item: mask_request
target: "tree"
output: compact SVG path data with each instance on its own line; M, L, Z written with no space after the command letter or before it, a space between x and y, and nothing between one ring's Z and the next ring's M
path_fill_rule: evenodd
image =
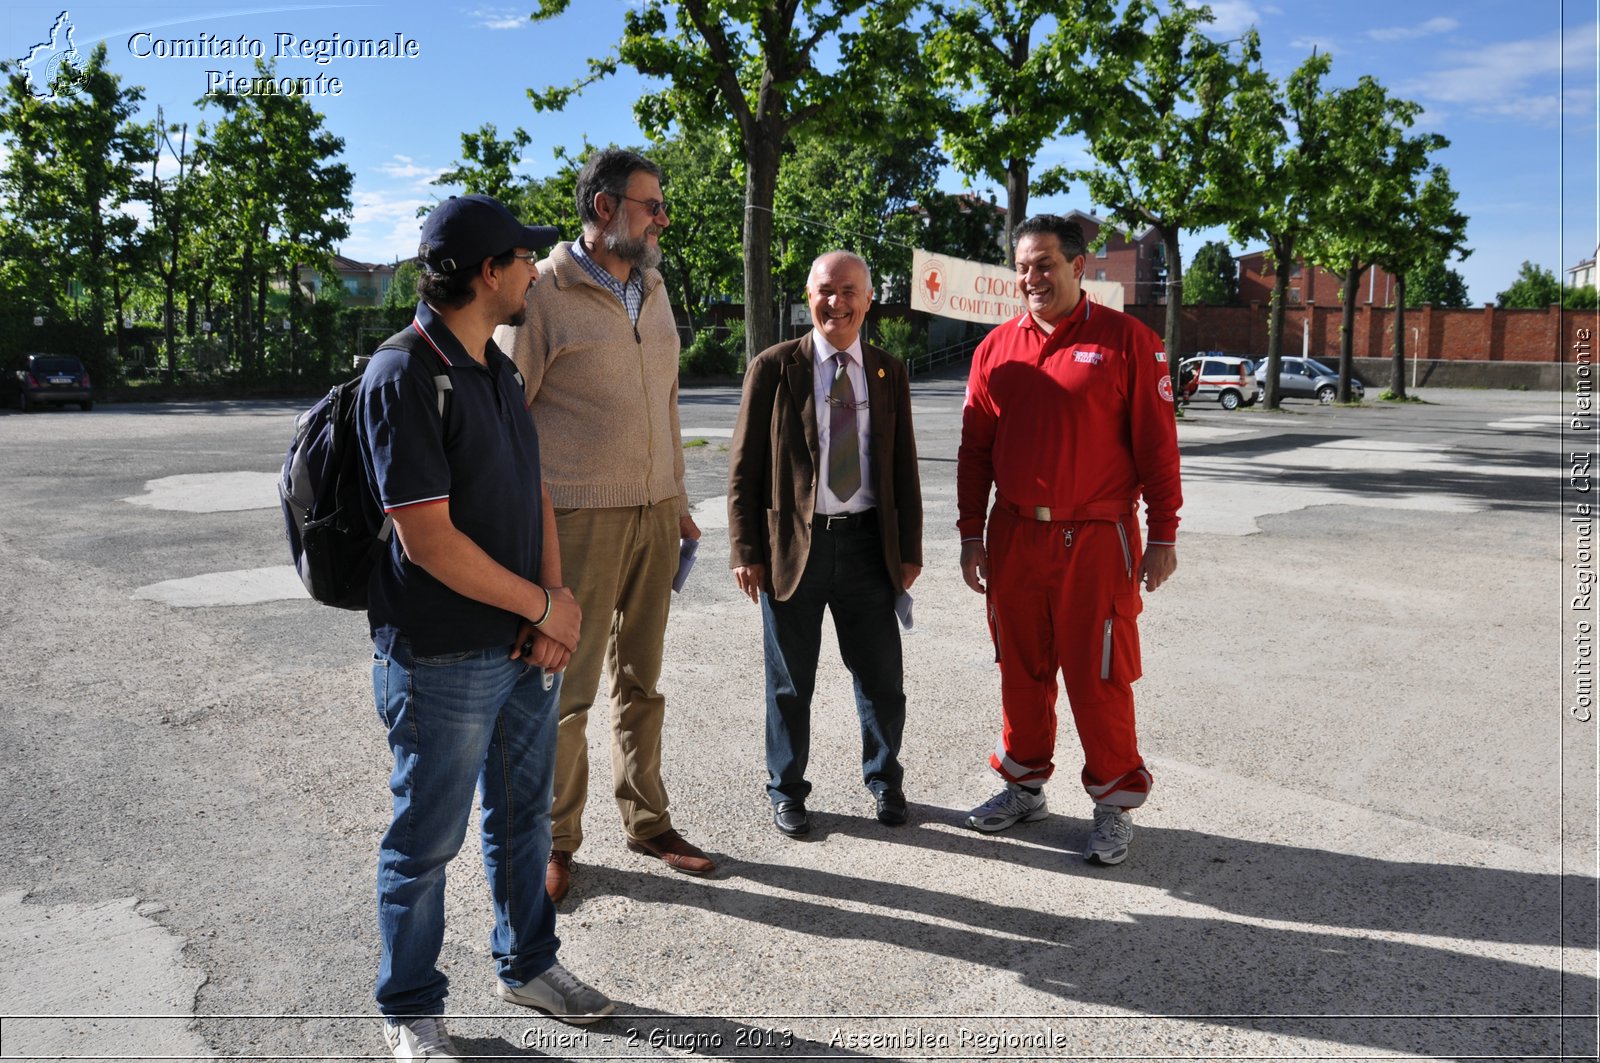
M1562 289L1553 271L1524 260L1516 278L1508 289L1498 293L1496 299L1498 306L1504 308L1545 308L1562 302Z
M300 373L298 338L293 326L300 300L299 270L303 264L321 268L333 254L335 243L349 234L352 176L347 166L333 161L343 150L344 141L323 128L323 118L302 95L255 91L249 95L207 96L198 101L201 107L217 106L225 113L196 148L211 208L209 225L219 247L218 268L229 285L235 340L247 374L264 367L267 352L269 279L275 275L288 277L288 371ZM257 60L258 86L276 81L272 68Z
M1464 258L1471 253L1465 245L1467 217L1456 209L1457 196L1450 183L1447 169L1435 165L1418 191L1390 216L1374 221L1384 229L1381 248L1373 261L1395 276L1395 318L1392 348L1390 395L1398 399L1406 396L1404 360L1406 289L1408 275L1433 263L1445 260L1453 255Z
M743 0L645 0L625 13L623 34L614 57L590 60L590 75L571 87L529 92L536 109L560 109L583 87L614 72L623 62L645 76L664 79L666 86L637 100L634 113L647 134L659 140L677 128L723 132L743 155L745 181L743 239L746 351L750 357L772 343L776 335L772 282L773 205L786 145L811 131L846 129L865 143L884 131L873 116L897 94L919 92L922 82L914 36L906 27L917 0L815 0L786 0L754 5ZM532 17L542 21L565 12L572 0L542 0Z
M152 154L149 188L153 227L159 235L158 269L163 287L163 326L166 375L169 380L176 376L178 353L176 339L176 294L180 285L185 283L185 239L190 223L191 197L194 173L190 154L187 123L168 124L159 107L153 129L156 140ZM176 177L164 179L159 174L164 149L177 161Z
M1441 308L1468 308L1470 304L1466 283L1460 273L1448 267L1440 260L1415 270L1408 280L1407 299L1408 306L1415 307L1429 304Z
M1316 225L1316 205L1327 195L1337 173L1336 152L1327 123L1328 95L1321 86L1330 66L1329 56L1313 54L1289 75L1280 98L1275 80L1267 78L1252 82L1239 101L1240 110L1252 120L1241 125L1236 166L1229 169L1227 178L1234 186L1233 202L1240 211L1229 226L1230 235L1241 244L1264 238L1275 277L1269 312L1265 408L1275 409L1280 405L1279 380L1284 314L1289 276L1299 243Z
M947 255L990 264L1005 264L1009 246L1005 239L1005 211L998 207L993 193L986 199L972 193L948 194L930 190L918 205L922 219L921 228L914 242L931 253Z
M940 86L945 142L955 167L970 178L984 176L1006 188L1007 204L1004 243L1007 264L1012 261L1012 232L1027 215L1031 165L1041 146L1064 131L1080 131L1089 112L1102 102L1078 80L1084 72L1098 68L1115 48L1126 48L1129 42L1113 33L1113 8L1109 0L967 0L958 7L934 0L925 49L926 59ZM1049 27L1035 48L1032 37L1043 27Z
M688 130L648 148L646 154L663 169L663 193L669 204L669 227L661 236L662 272L688 317L691 333L697 328L715 299L737 297L743 286L743 268L739 253L742 213L739 209L744 186L743 160L721 131Z
M1562 308L1569 310L1592 310L1600 308L1600 294L1594 284L1563 288Z
M151 130L132 121L143 91L125 86L106 66L107 49L103 41L92 49L82 68L61 68L47 96L33 96L26 75L9 62L0 67L8 75L0 107L0 133L9 149L0 171L0 201L4 202L6 254L25 259L17 275L26 279L32 297L84 322L97 339L88 359L97 373L104 369L101 351L110 313L117 313L116 334L121 343L121 311L130 269L146 264L145 245L136 241L137 221L125 209L139 197L139 169L154 153ZM76 284L88 298L67 311L66 295Z
M478 194L492 197L504 204L519 218L526 220L520 199L528 179L515 173L515 168L532 142L531 137L520 127L514 128L509 139L501 140L495 125L485 122L478 131L461 133L462 160L453 168L442 173L430 183L435 186L461 186L466 194Z
M774 233L780 251L776 268L783 302L798 301L815 257L827 251L844 247L863 256L881 293L886 283L903 295L908 294L912 246L919 232L913 205L931 192L944 159L937 149L932 131L924 131L892 110L882 117L888 127L901 133L875 145L813 135L796 141L790 151L775 199Z
M1392 97L1375 79L1363 76L1354 87L1331 94L1324 112L1330 141L1336 145L1333 176L1323 197L1313 207L1315 223L1302 242L1305 260L1325 267L1340 279L1342 308L1340 341L1338 402L1350 402L1353 367L1354 314L1362 277L1383 250L1390 222L1404 217L1407 204L1419 193L1419 179L1428 172L1431 154L1448 146L1448 140L1435 134L1406 135L1422 108L1417 103Z
M1181 229L1199 229L1232 220L1236 212L1224 176L1232 165L1235 128L1245 120L1236 103L1244 89L1268 80L1259 67L1259 40L1253 31L1241 37L1237 55L1231 45L1214 43L1199 28L1212 20L1209 7L1189 8L1178 2L1164 15L1148 0L1134 0L1125 11L1119 37L1137 43L1129 50L1113 50L1083 74L1082 94L1095 102L1086 128L1094 168L1071 171L1055 168L1040 187L1061 188L1069 176L1085 179L1091 199L1108 209L1112 223L1133 233L1150 225L1160 234L1166 266L1166 314L1164 339L1175 386L1182 347L1182 292Z
M1189 305L1233 306L1239 303L1237 263L1228 244L1220 241L1209 241L1198 250L1190 264L1183 286L1184 304Z

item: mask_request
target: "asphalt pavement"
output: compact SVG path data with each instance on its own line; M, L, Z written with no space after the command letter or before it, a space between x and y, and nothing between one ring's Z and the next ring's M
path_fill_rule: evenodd
M1596 726L1571 712L1574 539L1562 505L1578 450L1560 394L1424 389L1424 404L1190 410L1181 425L1186 500L1176 576L1145 602L1138 700L1142 749L1157 778L1125 864L1106 870L1082 861L1090 804L1076 784L1076 741L1064 719L1048 819L987 837L960 824L998 786L985 764L999 731L998 683L981 604L958 573L954 481L962 383L946 376L912 385L926 508L926 564L905 649L910 708L904 750L911 824L881 827L859 777L859 742L847 677L827 635L814 717L812 836L793 841L774 830L762 788L760 623L726 571L725 476L737 389L686 389L681 408L690 491L706 539L667 630L665 773L675 826L722 861L716 876L694 880L626 850L610 794L607 736L592 728L593 786L571 896L558 909L563 962L619 1002L619 1016L581 1031L495 999L486 886L472 838L450 871L444 965L457 1041L480 1057L570 1059L684 1058L1023 1059L1593 1058L1596 1045ZM0 694L0 1005L0 1054L7 1058L361 1058L385 1055L370 996L377 954L373 893L376 846L387 821L387 750L371 701L365 621L297 596L272 487L300 402L128 406L0 416L0 626L7 652Z

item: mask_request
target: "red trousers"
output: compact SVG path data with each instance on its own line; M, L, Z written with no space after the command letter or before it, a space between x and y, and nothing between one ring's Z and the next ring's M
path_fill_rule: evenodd
M1039 521L1018 515L1002 502L991 513L987 538L989 618L1001 675L1003 734L989 764L1008 781L1038 785L1052 776L1056 732L1057 670L1061 672L1084 755L1083 784L1093 800L1132 809L1143 803L1153 781L1137 749L1132 682L1142 675L1136 618L1143 607L1136 577L1143 552L1134 513L1117 520Z

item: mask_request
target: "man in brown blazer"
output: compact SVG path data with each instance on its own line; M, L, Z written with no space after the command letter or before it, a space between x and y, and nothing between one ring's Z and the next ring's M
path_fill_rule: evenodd
M814 689L824 608L833 615L843 661L852 674L863 744L863 776L882 824L901 825L908 818L898 755L906 715L896 602L921 573L922 505L907 374L900 360L860 340L860 330L872 298L871 272L860 256L837 250L818 257L806 284L814 329L804 337L765 349L748 367L732 450L729 484L731 563L738 587L762 608L765 665L767 790L778 829L791 837L809 832L806 771L810 740L810 705Z

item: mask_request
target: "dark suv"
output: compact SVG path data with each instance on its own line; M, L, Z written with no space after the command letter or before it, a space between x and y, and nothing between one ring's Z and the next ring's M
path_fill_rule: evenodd
M16 389L15 401L18 409L25 412L40 405L74 403L86 411L93 409L93 395L90 377L82 361L73 356L36 353L20 356L14 370L14 380L6 382Z

